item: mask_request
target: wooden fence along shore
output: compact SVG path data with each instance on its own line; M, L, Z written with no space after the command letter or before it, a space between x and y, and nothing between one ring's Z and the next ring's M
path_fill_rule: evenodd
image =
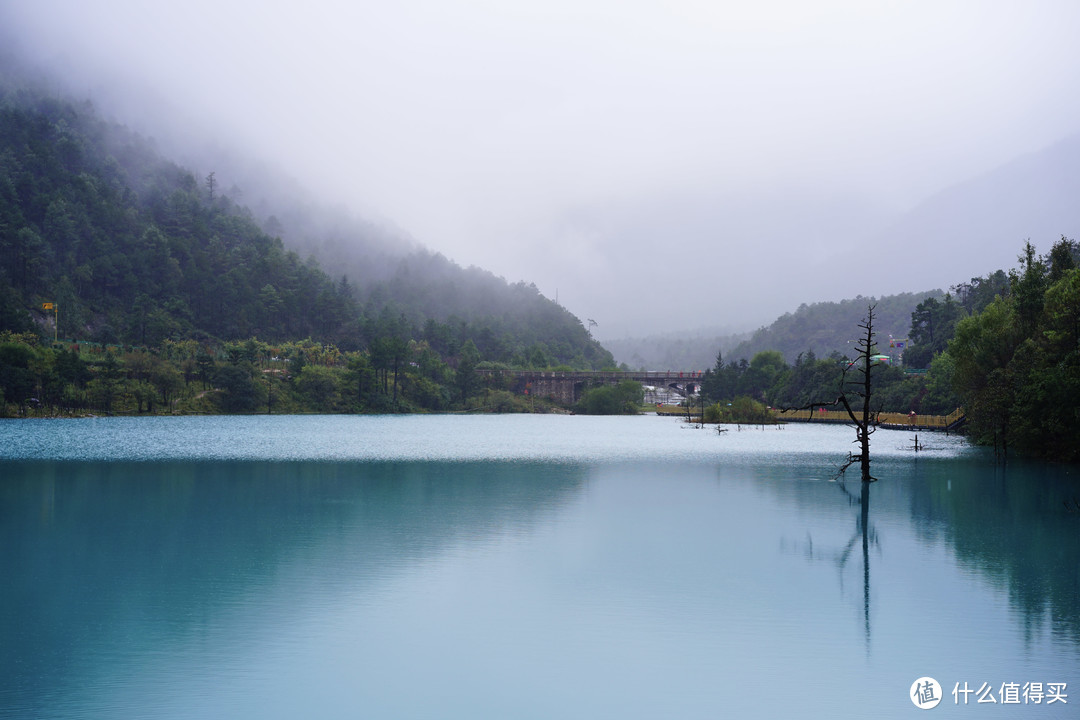
M953 430L964 421L964 413L960 408L947 415L933 415L909 413L890 413L882 412L876 414L876 424L881 427L895 429ZM810 422L844 423L851 422L846 411L818 409L813 411L807 410L795 410L783 412L774 409L773 413L779 421Z
M947 415L941 415L893 413L880 412L876 414L876 425L889 429L912 429L950 431L957 429L964 422L964 413L962 409L958 409ZM808 410L793 410L785 412L775 409L770 409L777 422L810 422L833 423L851 423L847 411L819 409L812 412ZM687 407L666 406L657 410L657 414L687 417ZM691 407L690 414L693 422L699 422L700 410Z

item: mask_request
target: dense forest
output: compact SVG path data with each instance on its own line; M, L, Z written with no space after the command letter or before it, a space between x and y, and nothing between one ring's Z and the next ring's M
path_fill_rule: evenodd
M993 445L1004 453L1013 448L1023 454L1073 461L1080 460L1080 250L1074 241L1063 237L1046 256L1038 256L1030 242L1025 244L1019 267L1008 274L1009 288L973 313L957 321L946 350L931 363L952 363L953 385L963 401L971 422L970 433L976 441Z
M836 398L842 381L843 370L853 359L836 352L820 358L812 351L801 352L790 365L778 350L759 351L750 361L744 360L725 362L719 354L713 367L706 371L702 386L702 395L709 403L724 403L747 397L764 408L802 407L814 402L830 401ZM949 414L961 405L960 397L953 391L949 377L943 373L911 374L900 367L882 363L874 368L874 409L890 412L915 412L921 414Z
M58 348L109 346L159 350L191 340L216 361L228 357L227 346L248 339L271 348L305 341L343 353L364 353L375 367L388 345L399 374L419 367L418 358L426 351L448 370L446 377L428 374L452 399L453 376L470 348L477 356L470 361L538 368L561 366L587 370L613 366L613 360L575 317L524 283L510 284L478 268L463 269L439 255L416 249L380 266L383 276L360 287L345 274L329 277L314 258L303 259L253 220L251 212L222 192L214 171L201 178L158 155L151 140L101 119L88 103L77 104L19 87L0 87L0 331L11 337L61 338ZM21 392L6 388L8 401L21 402ZM25 348L33 354L54 352L45 346ZM414 397L412 407L427 407L426 401ZM39 365L57 361L39 356ZM92 372L98 360L88 357Z
M1080 460L1080 249L1075 241L1062 237L1046 255L1040 256L1028 241L1019 257L1020 266L1008 272L1002 270L955 285L944 297L928 296L910 313L907 339L911 344L902 351L903 367L883 362L873 370L873 407L878 411L946 414L961 406L965 410L970 436L977 442L994 446L1004 453L1011 448L1025 455L1071 461ZM721 353L703 380L702 394L709 403L752 402L758 407L799 407L836 398L844 369L852 358L836 350L820 359L811 348L798 354L791 365L778 349L759 350L751 359L725 362ZM877 339L881 353L902 357L879 332ZM846 329L850 337L857 323L851 322ZM863 301L862 314L874 302Z

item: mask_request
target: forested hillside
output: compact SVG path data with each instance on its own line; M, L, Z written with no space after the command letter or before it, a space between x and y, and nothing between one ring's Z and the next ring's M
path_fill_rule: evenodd
M930 368L947 372L968 413L972 438L1006 453L1011 449L1026 455L1073 461L1080 461L1080 245L1064 236L1043 256L1028 241L1019 256L1020 266L1008 272L1007 289L990 297L988 292L978 292L1001 282L998 273L959 287L962 304L973 303L970 314L960 318L951 329L946 349L935 357Z
M855 327L865 314L868 305L875 305L877 338L887 349L889 337L906 338L911 324L911 314L919 303L930 297L942 297L942 290L914 293L904 293L877 298L858 297L837 302L821 302L801 305L794 313L786 313L768 326L758 330L751 337L724 354L731 359L749 359L761 351L774 350L781 352L787 362L794 362L799 355L809 351L821 357L836 352L845 355L850 354L851 328Z
M909 337L913 344L903 351L903 369L885 362L873 366L872 408L876 411L945 414L962 407L970 436L976 442L993 446L1002 456L1017 450L1023 455L1076 462L1080 459L1080 245L1064 236L1043 256L1028 241L1019 257L1020 266L1007 272L1001 270L954 285L944 298L927 297L909 313ZM851 357L835 351L823 359L811 350L798 354L790 365L779 350L765 349L755 353L752 359L726 360L720 354L702 381L702 395L716 404L714 416L730 406L756 407L763 414L767 404L779 407L799 407L833 400L841 388L843 370ZM876 349L885 352L888 339L875 332ZM865 317L873 301L862 301L862 312Z
M156 345L166 338L319 337L340 342L356 333L359 314L346 286L336 285L322 272L284 250L280 241L265 235L230 202L180 168L158 158L146 142L134 135L109 143L106 137L115 130L96 118L90 108L47 99L26 106L7 101L0 108L0 227L5 329L26 330L53 316L36 312L46 300L60 304L59 336L94 341Z
M596 368L612 365L611 355L592 339L579 320L526 284L512 285L481 270L461 268L437 254L417 250L391 262L382 257L383 279L352 280L339 265L331 278L312 258L303 259L258 225L250 211L223 193L213 171L201 178L156 154L152 141L100 118L89 104L76 104L11 85L0 88L0 330L53 334L52 319L58 318L57 335L71 339L156 347L166 340L194 339L213 344L253 337L274 342L312 338L348 350L363 350L388 332L426 343L452 361L470 339L484 361L543 367L551 365ZM57 314L41 310L46 301L60 306Z
M837 302L821 302L801 305L796 311L782 315L769 325L750 333L724 334L717 333L677 334L610 341L606 343L618 362L639 369L672 369L695 370L712 367L718 350L729 361L749 360L758 353L768 350L780 351L787 363L794 363L799 355L809 352L823 358L834 352L844 355L849 351L850 329L858 323L868 304L876 304L881 338L887 348L889 336L899 339L907 337L911 322L911 314L923 300L941 298L944 294L939 290L916 293L904 293L875 299L858 297Z

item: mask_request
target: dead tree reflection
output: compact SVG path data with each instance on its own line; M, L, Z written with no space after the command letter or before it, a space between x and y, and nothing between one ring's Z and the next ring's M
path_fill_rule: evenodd
M876 548L880 552L879 538L875 528L870 524L870 482L861 482L859 494L853 493L842 480L835 484L842 493L851 507L858 507L858 512L855 517L855 528L846 544L839 551L815 550L812 536L808 535L800 553L810 561L825 560L837 568L842 593L844 589L844 576L849 567L852 557L857 555L857 549L861 549L862 569L862 617L865 647L868 655L870 651L871 631L871 591L870 548Z
M867 653L869 654L871 629L870 624L870 574L869 549L871 545L880 549L876 531L870 527L869 516L870 492L871 483L862 481L858 499L851 493L842 481L838 485L852 506L857 502L860 510L857 518L855 531L844 550L837 560L842 579L844 570L857 542L861 539L863 578L863 607L864 635Z

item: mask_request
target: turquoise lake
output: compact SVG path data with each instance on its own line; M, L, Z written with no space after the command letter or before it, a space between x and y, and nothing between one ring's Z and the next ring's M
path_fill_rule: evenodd
M860 482L835 482L833 472L853 446L854 430L840 426L794 424L776 428L698 429L666 417L502 416L305 416L0 420L0 718L819 718L920 716L911 691L916 679L932 676L942 688L931 717L1080 717L1080 485L1077 467L1013 461L1003 465L957 436L919 434L925 450L913 452L911 432L881 430L872 436L875 482L864 496Z

